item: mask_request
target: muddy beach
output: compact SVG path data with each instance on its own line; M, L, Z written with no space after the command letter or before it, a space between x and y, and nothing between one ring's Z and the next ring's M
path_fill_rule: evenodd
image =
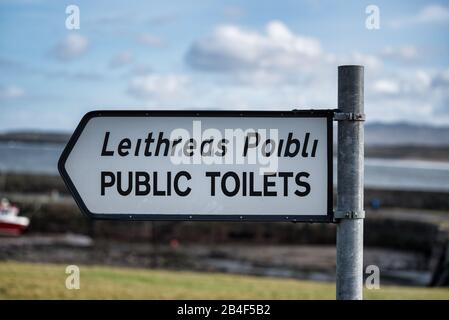
M324 281L334 281L335 273L335 247L330 245L252 245L230 244L184 244L179 242L163 243L124 242L107 239L95 240L83 235L67 234L61 235L29 235L19 238L2 238L0 244L0 260L29 262L116 266L161 269L186 270L283 277ZM374 264L382 268L383 284L394 284L426 286L431 276L425 254L381 248L367 248L365 252L365 266Z

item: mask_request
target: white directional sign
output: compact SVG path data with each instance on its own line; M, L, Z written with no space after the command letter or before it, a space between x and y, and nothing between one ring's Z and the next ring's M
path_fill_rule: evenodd
M82 211L92 218L146 220L212 220L261 221L332 221L332 126L333 110L269 112L213 111L96 111L85 114L62 154L58 164L61 175Z

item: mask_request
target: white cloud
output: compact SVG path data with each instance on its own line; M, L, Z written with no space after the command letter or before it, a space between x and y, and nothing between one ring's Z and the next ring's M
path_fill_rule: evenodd
M25 96L25 90L22 88L14 85L10 85L8 86L0 86L0 100L12 100L21 98Z
M374 93L379 94L384 94L389 95L398 94L400 91L400 87L398 82L394 80L388 79L378 79L380 80L375 81L372 88Z
M381 59L375 55L370 54L366 54L358 52L355 52L348 56L348 58L338 59L339 61L339 65L346 64L350 64L363 65L366 69L370 69L370 71L378 70L382 67L383 63Z
M432 80L432 86L436 88L446 88L448 91L448 96L449 94L449 68L447 69L442 71L435 76ZM449 110L449 106L448 104L448 108Z
M432 22L448 22L449 20L449 8L444 6L433 4L435 5L430 5L422 9L417 16L416 19L417 22L427 23Z
M133 57L132 53L128 51L123 51L125 52L122 52L113 57L110 62L109 65L111 68L118 68L131 64L133 61Z
M428 73L422 70L418 70L415 74L415 83L416 85L424 90L428 90L432 83L432 76Z
M333 54L324 51L319 40L315 38L295 34L283 23L279 21L271 21L266 25L265 32L258 32L246 29L233 25L226 25L217 27L212 34L193 43L186 54L186 62L195 70L214 72L222 74L223 76L230 75L231 81L237 84L267 89L271 85L281 85L299 88L312 78L316 78L317 74L329 74L330 70L335 71L338 64L363 64L370 72L380 70L383 64L380 58L374 55L365 54L358 52L339 57Z
M371 120L384 121L404 121L439 124L449 124L449 69L440 71L432 70L401 70L389 75L388 78L384 77L378 79L367 77L365 93L366 112L369 116Z
M379 78L369 79L368 84L372 84L368 88L368 94L373 93L376 99L392 98L393 97L397 99L406 99L411 97L426 96L429 103L434 96L434 91L439 86L435 84L437 79L441 79L443 72L431 72L423 70L403 70L389 75L388 78L384 76Z
M247 70L274 70L291 71L310 68L316 64L328 59L323 53L320 42L314 38L297 35L290 31L286 25L279 21L272 21L267 24L264 34L242 29L233 25L226 25L217 27L212 35L194 42L187 54L186 59L189 65L200 70L229 72Z
M147 74L149 75L135 76L128 85L128 93L138 99L155 101L156 102L165 103L176 100L180 97L186 95L186 87L188 83L188 78L183 75L168 74L170 75Z
M444 6L437 4L431 4L421 9L417 14L407 17L403 18L399 18L395 20L390 22L390 25L394 27L401 27L408 26L416 24L444 23L449 23L449 7Z
M383 49L381 53L383 57L407 62L408 61L413 61L417 59L418 55L417 49L414 46L410 45L404 45L406 46L393 47L389 46Z
M57 59L63 61L69 61L77 58L83 55L87 50L89 46L89 42L87 38L83 36L76 33L70 33L60 42L54 47L52 51L52 55Z
M404 121L432 123L449 123L449 69L446 73L430 69L419 70L410 64L393 70L383 68L383 59L396 59L402 61L413 61L418 55L416 48L408 45L386 48L378 54L369 54L355 51L336 55L324 50L318 39L295 34L282 23L277 21L268 23L264 32L258 32L231 25L217 27L209 36L193 42L186 55L186 61L194 70L211 71L193 73L195 87L189 85L190 96L195 97L194 102L216 108L257 108L264 109L319 108L335 108L337 92L337 65L346 64L360 64L365 66L365 97L366 111L369 121Z

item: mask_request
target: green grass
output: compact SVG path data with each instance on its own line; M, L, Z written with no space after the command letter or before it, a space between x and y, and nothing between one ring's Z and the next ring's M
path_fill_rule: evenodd
M81 274L81 290L68 290L65 286L65 265L51 264L40 264L9 262L0 262L0 299L175 299L335 299L335 286L331 283L308 281L301 281L290 279L269 278L213 273L206 273L135 269L92 266L80 266ZM380 290L365 290L365 298L370 299L449 299L449 289L383 286Z

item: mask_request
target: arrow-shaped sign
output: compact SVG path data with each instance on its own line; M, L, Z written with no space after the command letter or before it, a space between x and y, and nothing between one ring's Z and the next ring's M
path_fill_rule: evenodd
M267 112L215 111L98 111L90 112L84 116L60 157L58 167L62 177L82 212L93 218L115 219L166 220L302 221L332 222L332 110L307 111Z

